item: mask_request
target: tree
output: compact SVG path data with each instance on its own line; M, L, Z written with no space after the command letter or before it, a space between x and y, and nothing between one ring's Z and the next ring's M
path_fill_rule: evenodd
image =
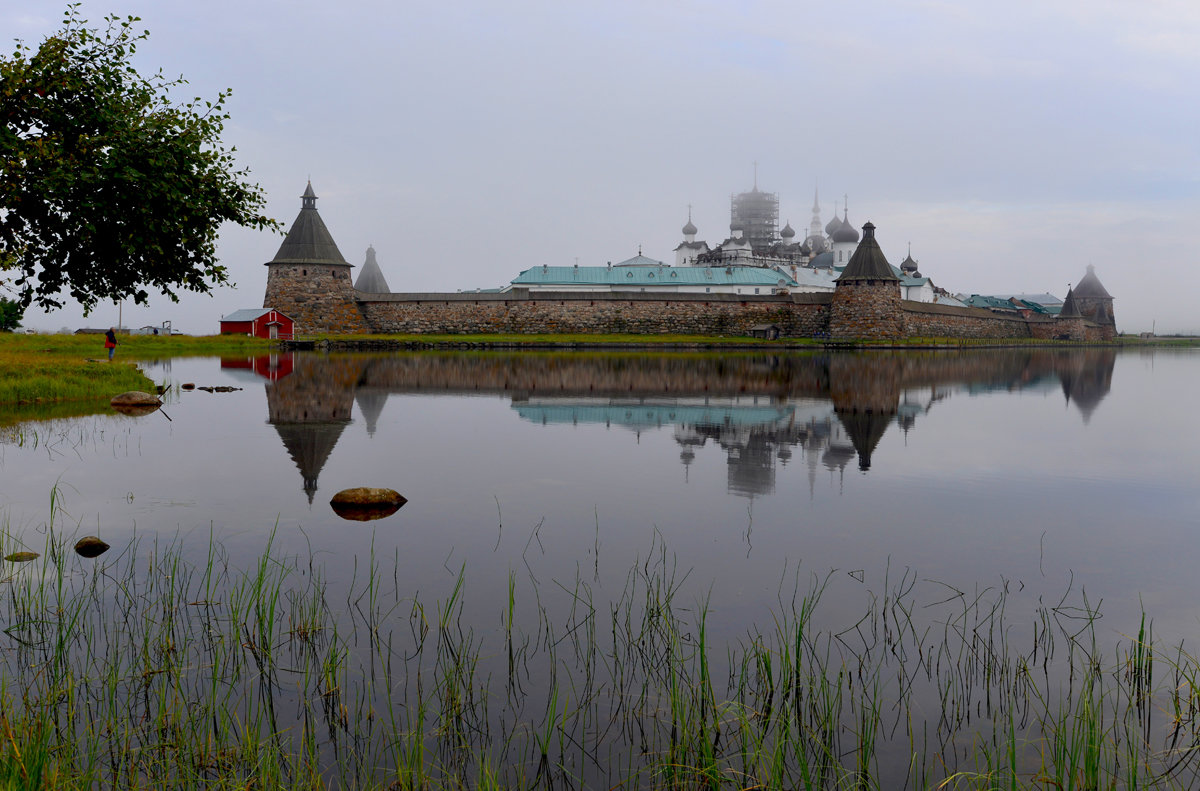
M0 332L11 332L21 326L21 322L23 318L24 308L18 301L0 297Z
M131 299L144 305L151 287L178 302L178 289L204 293L231 280L216 256L216 237L223 221L260 229L279 230L279 223L261 214L266 199L260 186L248 182L249 171L235 166L234 150L221 144L228 90L209 102L198 97L178 104L171 99L187 80L140 75L131 63L136 48L150 33L135 28L138 18L106 17L104 29L91 29L75 4L66 10L63 27L33 51L19 40L11 56L0 55L0 271L10 271L22 306L60 307L64 289L89 312L98 303Z

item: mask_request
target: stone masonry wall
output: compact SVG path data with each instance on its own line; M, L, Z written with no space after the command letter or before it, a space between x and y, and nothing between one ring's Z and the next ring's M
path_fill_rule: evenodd
M806 294L790 296L680 295L544 293L533 296L507 294L395 294L358 302L373 332L438 334L535 333L602 333L749 335L754 324L777 324L785 337L808 337L826 332L828 324L829 294Z
M778 324L783 337L799 338L827 335L836 339L957 338L1008 339L1065 337L1091 342L1113 340L1114 329L1080 319L1063 323L1048 317L1023 318L979 309L904 301L881 288L853 282L841 285L836 295L826 293L783 295L582 294L577 292L444 293L365 295L353 290L349 280L349 267L272 265L264 305L282 310L297 321L297 333L529 334L546 333L597 334L626 333L650 334L749 335L754 324Z
M831 317L828 332L834 338L857 339L893 339L903 337L903 320L900 311L901 301L897 282L891 281L851 281L839 282L831 304Z
M282 311L296 321L296 334L323 332L346 333L364 333L370 331L357 305L357 294L351 282L349 265L316 264L269 264L267 285L263 306Z
M903 336L913 338L1027 338L1034 337L1027 320L1018 314L1005 315L978 308L969 308L928 303L902 302Z
M1115 333L1112 329L1081 319L1060 319L1038 315L1027 319L1017 314L1003 314L982 309L906 301L901 303L903 323L903 337L916 338L1033 339L1049 340L1054 339L1087 342L1104 342L1113 340Z

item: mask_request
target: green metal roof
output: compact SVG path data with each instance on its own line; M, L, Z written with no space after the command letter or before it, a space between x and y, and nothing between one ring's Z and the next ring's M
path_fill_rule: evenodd
M798 284L794 279L778 270L761 267L738 266L726 267L652 267L630 266L626 267L570 266L542 266L525 270L512 280L512 285L561 285L565 286L598 285L629 287L688 285L694 286L737 285L779 287L794 287Z

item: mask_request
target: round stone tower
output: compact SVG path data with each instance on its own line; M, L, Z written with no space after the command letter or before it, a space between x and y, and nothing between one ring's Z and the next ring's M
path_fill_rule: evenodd
M343 257L316 209L316 197L310 181L302 197L302 207L274 258L266 263L268 274L264 306L281 311L294 319L297 334L321 332L348 333L365 333L369 329L357 306L357 293L351 281L351 265Z
M895 339L903 336L903 325L899 281L874 237L875 226L868 221L863 227L863 235L848 264L836 281L830 309L830 336L836 339Z
M1103 327L1115 329L1115 322L1113 308L1113 297L1108 293L1095 274L1094 266L1089 264L1085 275L1078 283L1073 290L1076 305L1080 314L1085 318Z

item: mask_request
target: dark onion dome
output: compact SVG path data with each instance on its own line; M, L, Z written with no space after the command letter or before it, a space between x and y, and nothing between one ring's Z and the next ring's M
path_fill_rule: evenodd
M796 232L794 230L790 225L790 221L784 225L786 226L780 231L780 237L784 239L790 240L796 236Z
M836 215L836 212L834 216L825 227L825 232L827 236L832 236L834 232L841 228L843 224L843 220Z
M863 227L862 240L845 268L837 279L837 282L866 280L887 281L899 281L874 236L875 226L868 221Z
M857 243L860 237L858 231L851 226L847 221L843 220L841 227L832 232L831 237L833 242L838 243Z
M806 243L814 254L818 254L827 250L827 246L825 241L821 236L813 235L806 238Z
M799 253L804 256L810 256L812 252L811 248L808 243L807 239L805 239L800 248Z
M918 265L916 261L911 257L911 253L909 253L900 266L901 270L907 273L917 271Z
M1090 264L1087 267L1087 273L1074 288L1074 296L1077 298L1100 298L1111 299L1112 297L1106 290L1094 273L1094 266Z
M697 229L689 218L687 223L682 229L682 233L685 235L693 235L697 233Z

